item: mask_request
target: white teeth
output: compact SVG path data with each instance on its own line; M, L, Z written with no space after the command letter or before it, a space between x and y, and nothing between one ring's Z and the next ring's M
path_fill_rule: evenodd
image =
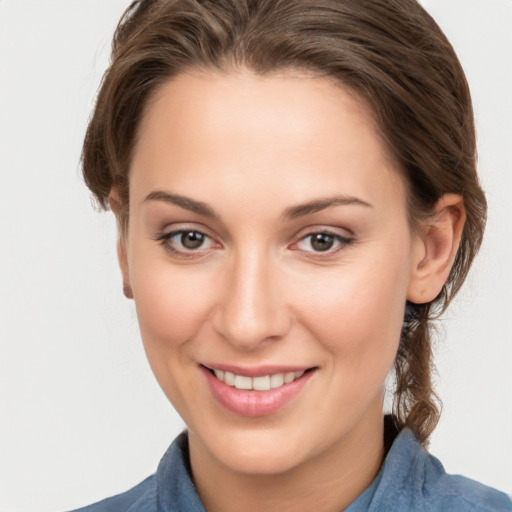
M224 381L227 385L231 386L235 386L235 376L233 373L229 372L225 372L224 375Z
M289 372L284 374L284 383L287 384L293 382L293 381L295 378L295 372Z
M216 377L228 385L243 390L250 390L265 391L278 388L286 384L288 384L301 377L306 371L302 371L281 373L256 377L252 378L247 376L236 375L231 372L218 370L213 370Z
M252 389L252 378L250 377L237 375L235 378L235 387L238 389L248 390Z
M270 376L265 376L252 378L252 389L261 391L265 391L270 389L271 388L270 383Z
M271 376L270 379L270 386L272 389L280 387L284 384L284 376L281 372L280 374L276 374Z

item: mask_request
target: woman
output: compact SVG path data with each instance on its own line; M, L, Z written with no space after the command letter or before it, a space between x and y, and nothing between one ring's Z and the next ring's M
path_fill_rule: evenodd
M106 73L84 143L83 162L85 181L103 207L111 206L119 225L118 255L126 296L134 299L145 350L156 379L189 428L171 446L155 474L133 489L86 510L339 510L512 510L512 503L504 494L463 478L450 476L424 449L440 415L431 380L431 324L460 288L481 242L487 207L476 175L474 126L468 87L454 52L436 24L415 1L225 0L210 2L156 0L135 2L125 14L115 35L112 64ZM384 380L393 367L396 377L393 416L383 417Z

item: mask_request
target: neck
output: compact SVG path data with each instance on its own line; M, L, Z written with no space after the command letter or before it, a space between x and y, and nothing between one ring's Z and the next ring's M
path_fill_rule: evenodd
M235 472L223 465L201 446L199 440L189 433L190 453L194 482L207 512L258 512L277 509L281 512L309 512L313 509L317 512L339 512L352 503L371 483L376 476L382 464L384 456L384 444L383 419L382 414L377 422L375 417L354 429L335 446L298 466L280 474L258 475Z

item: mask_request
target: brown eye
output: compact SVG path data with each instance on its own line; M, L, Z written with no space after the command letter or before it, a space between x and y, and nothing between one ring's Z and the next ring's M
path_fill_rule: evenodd
M326 233L318 233L311 235L311 246L315 251L322 252L327 251L333 247L335 240L334 236Z
M344 247L351 243L354 239L347 238L335 233L318 231L310 233L302 238L297 244L296 247L302 251L314 254L323 253L333 254Z
M182 233L180 238L180 242L183 247L187 249L192 250L197 249L202 246L205 240L205 234L195 231L188 231Z
M193 256L203 254L214 247L215 245L214 241L207 235L200 231L188 229L183 229L163 234L156 238L168 251L176 255L180 254L184 256Z

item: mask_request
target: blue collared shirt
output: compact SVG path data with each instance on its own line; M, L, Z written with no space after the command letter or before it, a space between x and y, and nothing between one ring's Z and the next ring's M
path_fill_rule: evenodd
M410 430L404 429L398 434L389 451L380 472L372 483L344 512L512 512L512 502L506 494L464 477L447 474L439 460L424 450ZM191 478L189 462L187 433L182 433L171 445L160 462L156 474L148 478L129 491L75 511L76 512L206 512Z

